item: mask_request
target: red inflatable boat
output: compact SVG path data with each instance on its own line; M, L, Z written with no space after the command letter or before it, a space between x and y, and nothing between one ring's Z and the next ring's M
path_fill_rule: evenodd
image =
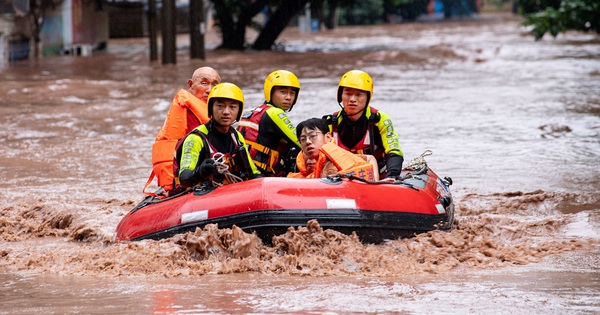
M270 243L272 236L283 234L289 227L305 226L309 220L316 219L324 229L332 229L348 234L355 232L364 243L378 243L388 239L412 236L417 233L438 229L450 229L453 223L454 205L448 186L452 183L449 178L442 179L426 167L417 173L404 171L402 180L394 184L369 183L355 179L336 176L321 179L261 178L218 187L196 187L191 191L161 200L156 198L148 197L127 214L117 226L116 241L167 238L179 233L194 231L197 227L202 228L207 224L218 224L219 228L229 228L235 225L248 232L254 232L266 243Z

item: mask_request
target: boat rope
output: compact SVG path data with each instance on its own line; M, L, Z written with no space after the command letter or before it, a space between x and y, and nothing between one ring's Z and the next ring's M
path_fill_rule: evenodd
M418 189L411 184L403 181L410 178L416 178L420 179L419 175L427 172L428 166L425 157L432 155L432 150L427 149L419 156L410 161L403 169L410 172L400 175L396 181L391 183L389 182L380 180L376 181L371 181L349 174L338 174L328 175L327 178L332 181L338 181L344 178L351 180L355 180L369 184L401 184L413 189L417 190Z
M419 170L426 169L428 166L426 161L425 160L425 156L429 156L432 155L432 151L428 149L425 151L419 156L410 161L403 169L404 170ZM421 172L417 172L415 173L419 173Z
M221 153L218 152L213 156L217 170L220 174L223 174L228 182L229 183L234 183L241 182L244 180L243 179L229 172L229 166L225 161L225 155ZM220 185L218 186L222 185L214 181L213 180L213 185Z
M328 179L335 182L335 181L339 181L345 178L349 180L354 180L362 182L368 184L380 185L384 184L389 185L402 185L406 186L415 190L418 190L413 184L403 182L403 179L401 178L393 182L389 182L380 180L374 181L367 180L363 178L350 174L331 174L333 175L328 175L327 178Z
M335 181L339 181L345 178L350 180L354 180L362 182L369 184L384 184L379 181L371 181L354 175L348 174L329 174L331 175L327 175L327 179L328 179L335 182Z

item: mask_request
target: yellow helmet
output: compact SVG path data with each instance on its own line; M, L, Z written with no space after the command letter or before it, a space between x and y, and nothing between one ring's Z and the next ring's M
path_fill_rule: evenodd
M222 98L235 100L240 102L240 108L236 120L239 121L244 110L244 96L242 91L237 85L230 83L221 83L213 87L208 97L207 104L208 102L208 116L212 118L213 112L213 103L215 98Z
M276 70L269 74L265 80L264 85L264 94L266 102L269 103L271 102L272 89L274 86L291 87L296 89L296 97L292 103L292 107L290 107L290 111L293 106L297 100L300 88L300 84L298 79L295 74L289 71L285 70Z
M345 73L340 80L338 87L337 98L338 103L342 103L342 93L343 87L352 88L362 90L368 92L367 100L366 105L368 106L373 93L373 81L370 75L363 71L359 70L352 70Z

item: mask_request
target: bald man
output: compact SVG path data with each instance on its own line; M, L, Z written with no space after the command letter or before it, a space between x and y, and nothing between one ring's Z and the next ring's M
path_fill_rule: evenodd
M221 82L221 79L217 72L211 67L202 67L195 70L191 79L188 80L189 92L187 93L182 89L175 97L171 106L175 105L175 100L178 100L177 105L181 106L188 103L193 102L193 98L190 98L190 93L194 96L202 101L201 107L195 108L191 107L187 114L187 131L184 135L198 126L208 121L207 107L206 103L210 92L212 88ZM196 110L200 110L195 115L194 111ZM178 98L178 96L185 96L182 98ZM169 114L167 114L167 119L169 118Z
M213 87L220 83L221 79L217 72L213 68L209 67L202 67L195 70L193 74L191 79L188 80L189 91L198 98L206 103L210 92Z
M160 194L164 196L174 193L177 188L173 181L173 164L174 152L177 141L182 138L192 130L202 124L208 122L209 118L206 104L210 90L222 80L219 75L212 67L202 67L195 70L188 82L189 90L182 89L177 93L173 99L165 121L157 135L152 150L152 157L153 171L143 190L145 194L154 196L158 194L145 192L146 188L152 181L155 175L157 178L158 184L163 190L159 189Z

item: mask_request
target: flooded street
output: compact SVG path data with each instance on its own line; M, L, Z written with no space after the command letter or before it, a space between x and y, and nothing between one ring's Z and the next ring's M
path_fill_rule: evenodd
M471 313L592 314L600 312L600 70L600 40L592 34L572 33L535 42L519 24L520 19L509 14L487 14L471 20L341 28L307 35L290 28L280 36L282 51L258 52L207 51L207 61L189 59L187 37L178 38L178 64L149 63L146 39L113 40L105 52L96 52L90 57L57 57L0 65L0 314L178 314L385 313L414 314ZM264 76L276 69L289 69L299 77L302 91L290 117L295 123L337 111L336 92L340 75L351 69L363 69L374 78L373 106L391 115L407 162L429 149L428 165L441 176L451 177L456 209L455 227L449 232L436 231L375 245L362 244L352 237L320 230L293 229L278 238L297 249L296 253L262 245L256 237L227 229L207 228L202 234L212 240L206 253L185 248L187 234L160 241L114 243L115 229L122 217L144 198L141 191L151 171L151 147L173 97L196 68L206 64L216 69L224 81L235 83L246 93L246 110L262 103ZM220 39L209 33L207 47L214 48ZM232 245L218 241L230 237Z

